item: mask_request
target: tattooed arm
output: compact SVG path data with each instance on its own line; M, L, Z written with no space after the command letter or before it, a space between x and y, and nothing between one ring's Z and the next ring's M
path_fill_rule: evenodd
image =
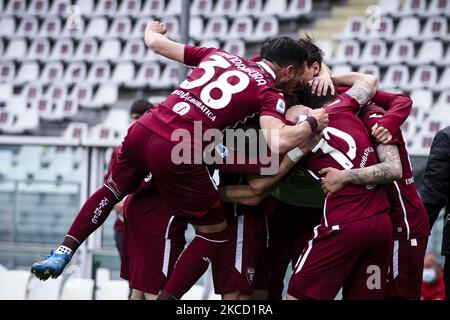
M381 163L364 168L345 170L340 170L333 168L328 168L322 169L319 173L326 176L322 180L322 188L327 195L335 193L348 184L366 185L373 184L384 184L392 182L401 178L402 176L402 168L398 148L396 145L379 145L377 148L377 153Z
M372 98L375 94L377 90L378 86L378 80L374 75L364 74L353 72L348 73L332 77L333 83L337 86L351 86L351 88L345 93L352 97L362 106L366 105Z

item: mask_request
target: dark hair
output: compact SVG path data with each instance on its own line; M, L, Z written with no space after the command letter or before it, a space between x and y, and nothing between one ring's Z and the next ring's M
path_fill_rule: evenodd
M307 34L306 34L304 38L299 38L298 42L302 48L306 50L308 54L308 58L307 63L308 67L311 67L313 63L318 62L320 66L323 60L323 51L316 45L311 37Z
M300 44L292 38L283 36L285 37L277 37L269 40L261 47L260 54L261 58L265 59L282 67L287 65L292 64L297 66L303 64L308 58L308 54L306 50L300 46Z
M146 112L153 107L153 104L146 100L142 99L134 101L130 109L130 115L135 114L137 114L141 116Z
M311 89L310 89L309 85L303 85L297 92L297 98L298 102L305 106L315 109L323 107L326 103L331 101L335 99L336 98L336 94L331 94L331 88L328 88L327 94L324 96L318 96L315 94L311 93Z

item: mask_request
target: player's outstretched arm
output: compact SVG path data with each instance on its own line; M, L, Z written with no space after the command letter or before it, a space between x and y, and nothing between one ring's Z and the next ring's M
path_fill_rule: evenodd
M327 195L335 193L348 184L364 185L375 184L384 184L392 182L401 178L402 176L402 168L398 148L396 145L379 145L377 148L377 153L381 163L364 168L345 170L340 170L333 168L326 168L319 171L319 174L326 176L322 179L322 188Z
M180 43L175 42L167 38L165 34L167 31L166 27L161 22L157 21L150 21L147 25L145 31L144 37L145 43L152 51L169 59L182 63L184 63L184 53L185 45Z
M353 72L348 73L336 76L332 76L333 83L337 86L351 86L351 88L345 93L352 97L362 106L366 105L372 98L375 94L378 88L378 79L372 75Z

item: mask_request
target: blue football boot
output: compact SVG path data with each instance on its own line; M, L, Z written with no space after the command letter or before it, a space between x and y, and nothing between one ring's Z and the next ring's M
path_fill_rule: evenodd
M56 279L63 271L66 265L70 262L71 258L71 254L67 252L57 253L53 250L52 250L49 257L47 255L46 259L39 262L33 264L31 268L31 272L40 280L46 280L50 277Z

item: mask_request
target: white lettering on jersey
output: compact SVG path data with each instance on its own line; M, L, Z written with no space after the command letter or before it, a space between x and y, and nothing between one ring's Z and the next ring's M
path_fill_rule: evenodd
M381 118L384 116L380 114L375 114L377 113L370 115L369 118Z
M190 105L188 103L184 102L179 102L173 106L173 111L182 116L188 113L190 109Z

